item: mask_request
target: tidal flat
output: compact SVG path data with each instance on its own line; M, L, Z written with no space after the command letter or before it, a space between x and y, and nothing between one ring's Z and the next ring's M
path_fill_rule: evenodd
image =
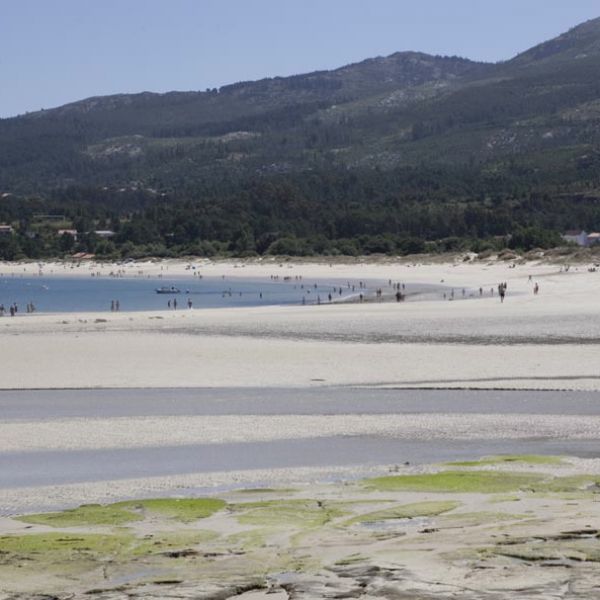
M600 530L597 518L600 498L600 466L595 459L519 455L482 457L456 465L434 464L423 467L422 473L397 473L348 482L304 484L295 488L241 489L210 497L143 499L100 505L87 505L58 512L21 515L0 518L0 596L2 600L176 598L199 598L207 600L278 598L403 598L411 600L525 598L593 598L597 594L600 571Z

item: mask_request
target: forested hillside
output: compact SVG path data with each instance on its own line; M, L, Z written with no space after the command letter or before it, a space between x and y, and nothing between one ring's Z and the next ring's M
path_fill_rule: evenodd
M200 253L314 253L407 252L461 245L553 245L562 227L600 228L600 22L597 18L501 64L483 64L456 57L436 57L408 51L328 71L236 84L202 92L122 95L94 98L0 122L0 221L14 225L17 235L0 241L0 252L7 257L50 255L75 249L121 255ZM40 224L37 215L55 212L65 217L63 225L79 230L78 240L57 240L51 224ZM97 241L89 231L108 227L117 233L111 240Z

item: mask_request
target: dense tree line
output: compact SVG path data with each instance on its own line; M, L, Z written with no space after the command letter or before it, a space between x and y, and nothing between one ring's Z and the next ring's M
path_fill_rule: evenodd
M0 257L8 259L65 255L80 251L110 257L177 256L192 254L210 256L225 254L247 256L268 254L305 255L407 254L471 249L479 252L485 249L551 247L561 243L559 231L580 226L591 231L600 227L600 197L554 185L533 185L526 173L501 177L484 175L480 170L465 168L420 167L384 171L372 170L328 170L233 179L223 182L209 181L171 193L149 190L76 187L55 191L46 198L6 197L0 205L0 221L14 225L16 234L0 239ZM101 239L93 231L108 229L115 233L111 239ZM57 229L77 229L77 240L68 234L57 236Z

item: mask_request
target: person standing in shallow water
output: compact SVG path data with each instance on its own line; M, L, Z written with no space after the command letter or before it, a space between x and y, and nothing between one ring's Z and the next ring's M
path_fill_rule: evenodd
M173 309L176 310L177 308L177 299L174 299L173 302Z

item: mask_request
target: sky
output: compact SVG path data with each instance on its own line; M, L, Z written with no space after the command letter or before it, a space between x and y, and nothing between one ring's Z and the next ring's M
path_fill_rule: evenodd
M334 68L371 57L388 55L398 51L411 50L489 61L505 60L588 19L600 16L599 0L0 0L0 118L56 106L92 96L147 91L202 90L240 81Z

